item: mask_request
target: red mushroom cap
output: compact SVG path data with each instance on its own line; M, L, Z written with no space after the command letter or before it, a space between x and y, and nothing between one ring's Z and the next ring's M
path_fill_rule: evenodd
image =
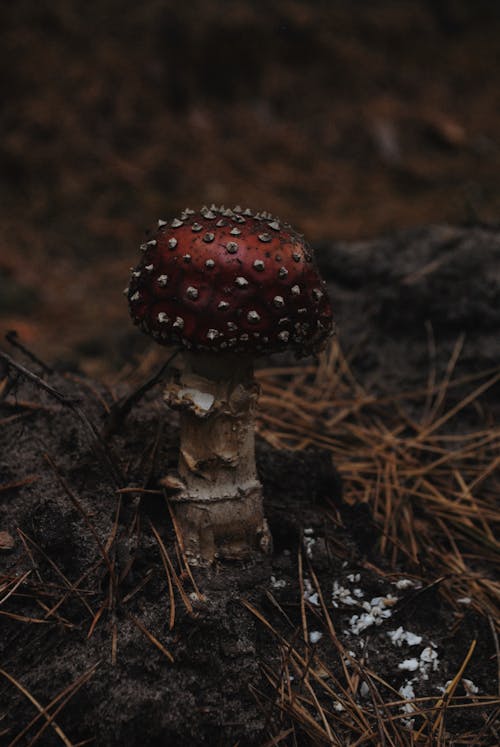
M232 210L213 206L197 212L187 209L179 217L168 222L159 221L156 236L141 246L143 257L133 272L127 292L132 320L163 345L180 345L193 351L268 353L291 348L300 356L321 350L332 333L332 312L324 281L320 278L311 251L300 234L267 213L256 213L236 207Z

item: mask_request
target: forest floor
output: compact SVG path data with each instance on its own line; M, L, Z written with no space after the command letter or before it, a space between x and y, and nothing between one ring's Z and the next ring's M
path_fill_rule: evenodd
M99 2L21 0L0 5L0 91L5 104L0 122L0 520L0 744L13 745L237 745L499 745L498 561L500 296L498 215L500 211L499 5L484 0L438 0L434 2L277 0L266 7L251 1ZM318 361L277 358L259 361L258 464L275 551L253 563L192 570L186 565L159 480L177 457L177 417L166 409L157 384L109 432L110 413L165 363L165 352L132 327L122 292L146 230L183 209L213 202L267 210L288 221L311 241L330 290L339 335Z
M2 356L0 420L0 625L0 731L5 744L138 745L259 745L432 744L495 745L499 738L498 537L500 371L497 339L500 235L491 229L453 229L446 227L402 233L379 241L330 246L322 269L337 300L348 346L343 350L336 339L318 361L264 360L257 373L261 391L258 424L258 464L274 546L273 554L242 564L217 563L209 569L188 567L159 480L178 460L178 417L166 408L157 384L121 419L114 416L118 404L165 361L165 352L155 351L113 388L63 369L52 372L14 345L11 357ZM466 269L474 263L474 282Z

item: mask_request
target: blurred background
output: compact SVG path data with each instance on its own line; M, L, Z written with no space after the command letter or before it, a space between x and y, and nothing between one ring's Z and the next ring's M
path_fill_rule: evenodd
M131 325L122 291L146 230L185 207L215 202L267 210L292 223L312 241L368 238L401 228L436 222L497 222L500 208L500 3L483 0L277 0L273 2L210 0L99 0L20 0L0 5L0 87L2 103L0 125L0 335L13 328L40 357L109 378L151 344Z

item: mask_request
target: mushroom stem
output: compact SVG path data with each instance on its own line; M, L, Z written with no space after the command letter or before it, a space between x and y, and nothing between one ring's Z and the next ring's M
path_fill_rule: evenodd
M259 548L263 552L270 547L270 535L263 513L261 484L258 479L255 461L254 428L255 409L258 396L258 387L253 376L253 364L249 356L201 354L192 355L187 352L184 356L184 368L168 386L165 395L167 403L180 411L180 453L178 469L181 487L172 498L175 515L183 538L186 555L192 564L212 562L216 558L246 558Z

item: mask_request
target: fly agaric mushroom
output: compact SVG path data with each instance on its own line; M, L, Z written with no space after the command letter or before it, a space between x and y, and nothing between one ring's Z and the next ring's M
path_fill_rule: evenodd
M179 347L183 353L181 366L165 389L165 402L180 411L180 453L177 474L162 481L174 491L171 499L188 558L192 564L212 562L216 558L245 558L257 549L266 550L272 543L262 507L262 489L255 466L254 419L258 388L253 376L254 357L291 348L298 357L321 351L332 332L332 313L324 281L320 278L311 251L299 233L266 212L256 213L238 206L232 210L213 205L198 212L188 209L169 222L159 220L157 234L141 246L142 258L132 275L127 292L132 320L160 344Z

